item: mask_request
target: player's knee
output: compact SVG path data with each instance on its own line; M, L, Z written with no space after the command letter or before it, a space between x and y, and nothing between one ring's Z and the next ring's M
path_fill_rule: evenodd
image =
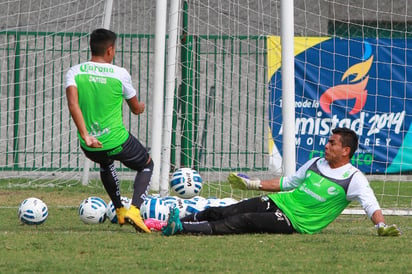
M151 171L149 172L153 171L154 165L154 163L152 159L150 158L149 160L144 167L143 172L146 171Z

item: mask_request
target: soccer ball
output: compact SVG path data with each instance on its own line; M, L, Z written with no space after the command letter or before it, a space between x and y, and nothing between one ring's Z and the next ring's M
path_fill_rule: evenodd
M221 200L223 199L217 198L209 198L207 199L207 203L206 207L208 208L209 207L221 207L226 205L224 201Z
M191 200L187 199L183 199L177 196L166 196L168 197L163 197L164 202L170 207L177 208L179 209L179 218L182 218L188 215L187 210L188 206L189 206L194 203Z
M46 204L41 200L37 198L32 197L24 200L21 204L18 210L18 217L21 222L25 224L32 225L39 225L45 222L48 216L48 209Z
M170 185L172 189L179 197L189 199L199 194L202 188L202 179L198 172L190 168L180 168L173 173Z
M238 203L238 201L237 200L233 198L228 197L226 198L222 198L222 202L226 205L224 206L227 206Z
M237 200L236 200L232 198L225 198L221 199L217 198L209 198L208 200L207 198L207 203L206 208L211 207L222 207L231 205L237 203Z
M186 209L187 205L185 202L186 200L181 198L177 196L166 196L168 197L163 197L163 199L164 203L170 207L179 209L179 217L181 218L185 216Z
M146 219L151 218L163 221L167 221L170 210L170 204L165 203L163 199L159 197L160 198L149 198L144 201L140 208L140 212L143 219Z
M167 197L162 197L163 202L168 206L171 207L175 207L182 202L178 202L182 199L176 196L165 196Z
M112 201L111 200L107 206L106 216L110 221L110 222L115 224L119 222L118 221L116 211ZM129 209L131 204L131 200L129 198L121 196L121 201L123 205L126 209Z
M79 207L79 214L80 220L84 222L86 224L97 224L102 223L105 221L106 217L107 205L104 200L98 197L89 197L82 201Z
M207 199L200 196L196 196L192 198L187 200L183 200L186 205L185 216L196 213L202 211L206 208L207 203Z
M175 207L179 209L179 218L182 218L186 216L186 212L188 205L187 201L190 201L186 199L184 199L177 197L176 200Z

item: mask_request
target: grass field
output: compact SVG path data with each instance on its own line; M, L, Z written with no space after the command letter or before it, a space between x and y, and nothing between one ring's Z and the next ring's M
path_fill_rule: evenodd
M164 237L160 233L138 234L130 225L121 227L108 222L98 225L85 225L78 218L77 208L82 199L94 195L109 200L102 187L92 187L77 185L69 187L13 188L6 182L0 180L0 273L184 273L342 273L412 273L412 217L403 217L387 216L387 223L396 223L403 230L403 236L395 238L387 238L377 237L373 225L365 216L343 215L321 233L314 235L276 235L262 234L219 236L182 236ZM39 226L21 225L17 218L17 208L22 200L32 196L37 197L46 202L49 208L49 216L46 222ZM124 196L130 196L130 187L122 187Z

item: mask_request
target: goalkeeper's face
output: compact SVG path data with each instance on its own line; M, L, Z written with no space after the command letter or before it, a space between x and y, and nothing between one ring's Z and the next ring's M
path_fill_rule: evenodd
M340 135L336 134L333 134L329 139L327 144L325 146L325 158L329 163L329 165L333 168L339 167L348 163L349 161L349 156L350 148L348 147L344 147L342 144Z

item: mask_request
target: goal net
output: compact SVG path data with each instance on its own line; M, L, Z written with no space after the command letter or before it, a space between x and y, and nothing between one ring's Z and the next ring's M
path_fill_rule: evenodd
M283 174L283 108L295 108L296 169L312 157L323 156L324 147L333 128L338 126L352 128L359 136L360 146L352 160L353 164L367 175L383 208L388 209L385 213L410 214L412 203L411 164L412 151L411 106L410 91L411 87L410 14L408 3L388 1L294 1L295 105L282 105L281 32L282 19L280 1L215 1L187 1L182 7L180 53L177 97L175 107L175 116L172 165L193 167L201 172L208 186L209 195L223 196L230 195L240 198L256 194L235 193L223 183L231 170L262 178L274 177Z
M412 204L411 164L412 160L411 95L410 9L406 1L324 1L314 0L294 1L295 104L291 106L282 105L281 45L280 39L282 21L280 0L252 1L193 0L180 2L173 116L169 166L171 172L180 167L191 167L199 171L205 183L202 195L208 197L232 197L239 199L260 193L232 190L225 180L230 171L245 173L252 177L268 178L283 175L283 131L282 108L295 108L296 169L312 157L321 156L331 129L336 126L352 127L360 136L360 147L351 162L368 176L382 207L402 214L410 211ZM109 15L111 29L118 34L117 51L114 63L124 67L130 72L140 100L146 103L146 113L135 117L124 106L124 120L127 128L146 145L151 146L152 121L153 113L164 106L152 107L152 90L155 73L154 64L155 19L156 1L114 0L111 9L106 5L112 1L96 0L67 2L34 1L3 1L0 5L0 156L0 177L6 185L32 185L79 184L85 171L84 156L79 148L75 127L69 116L64 87L64 75L70 66L89 59L88 36L93 29L103 26ZM134 173L118 164L121 179L133 178ZM98 179L98 167L91 164L89 180ZM101 188L100 182L92 185Z
M154 15L155 7L153 1L109 1L103 0L81 1L35 1L1 1L0 6L1 29L0 34L0 124L0 177L3 186L47 186L79 184L85 171L85 158L79 146L76 128L69 114L64 85L64 77L70 66L89 60L91 56L89 49L89 34L94 29L104 27L105 21L109 23L109 28L118 34L117 51L114 64L125 67L131 75L140 100L150 105L151 80L153 73ZM144 143L148 145L151 108L139 116L131 115L125 103L124 110L124 121L127 129ZM91 164L88 180L90 186L103 187L98 181L99 175L98 166ZM119 171L123 174L122 178L132 178L133 174L127 169L118 164Z

